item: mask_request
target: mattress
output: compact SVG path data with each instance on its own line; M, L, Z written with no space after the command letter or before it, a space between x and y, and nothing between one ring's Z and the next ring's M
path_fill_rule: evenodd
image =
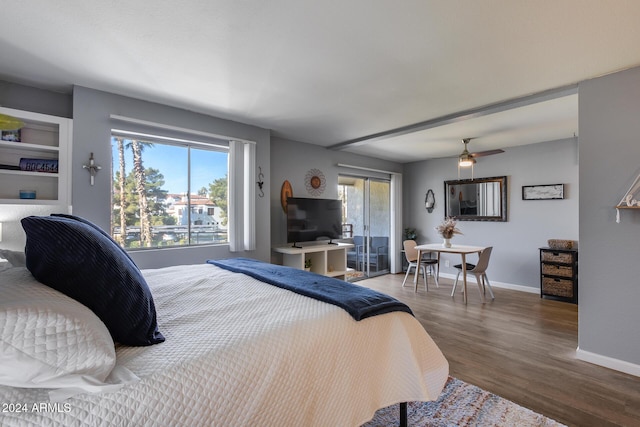
M448 377L448 362L415 317L405 312L389 313L357 321L340 308L266 284L245 275L224 270L209 264L142 270L155 300L159 326L167 341L148 347L117 346L117 366L128 369L140 378L113 392L80 394L61 402L51 403L47 390L0 387L0 424L4 426L312 426L357 426L369 420L377 409L397 402L436 400Z

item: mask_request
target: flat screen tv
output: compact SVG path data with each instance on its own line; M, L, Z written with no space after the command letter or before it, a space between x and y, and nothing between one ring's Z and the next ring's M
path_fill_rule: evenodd
M302 198L292 197L287 199L287 241L295 246L301 242L308 242L322 240L328 240L331 244L333 239L338 239L342 237L342 204L341 200L311 198Z

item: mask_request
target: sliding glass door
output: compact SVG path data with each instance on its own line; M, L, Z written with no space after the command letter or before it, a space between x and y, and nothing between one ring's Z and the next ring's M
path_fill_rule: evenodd
M347 263L350 271L347 276L351 280L356 280L382 274L388 273L390 266L389 246L390 238L390 181L382 179L356 176L342 175L339 178L339 189L338 193L343 203L343 235L354 243L355 247L348 252Z

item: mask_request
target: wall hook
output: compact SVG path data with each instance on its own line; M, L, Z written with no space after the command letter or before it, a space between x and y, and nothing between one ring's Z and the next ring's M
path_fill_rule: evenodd
M89 165L83 165L83 168L88 170L90 174L90 183L92 187L94 184L94 178L98 170L100 170L103 168L100 166L95 164L93 151L90 154Z

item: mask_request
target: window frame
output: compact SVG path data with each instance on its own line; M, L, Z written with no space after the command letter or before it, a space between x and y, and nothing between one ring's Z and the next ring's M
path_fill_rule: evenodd
M235 252L256 250L256 207L255 198L257 145L255 141L235 136L228 136L200 130L187 128L114 114L110 114L112 132L114 128L125 128L138 133L160 134L174 137L178 139L199 140L216 144L222 142L229 145L228 179L227 183L228 187L228 208L229 252ZM242 189L242 198L237 195L237 189Z
M229 228L226 229L226 237L225 241L199 243L197 238L192 237L194 224L191 218L192 212L197 215L201 215L200 211L204 212L204 207L192 203L193 190L192 185L192 149L223 153L227 154L227 163L225 173L227 177L227 204L229 200L229 164L230 148L228 143L221 142L204 142L183 138L179 138L114 128L111 132L111 144L119 137L129 141L134 140L167 146L172 146L186 149L186 174L187 184L186 195L187 203L184 207L178 208L182 213L187 215L187 243L185 244L163 246L157 245L142 247L129 247L123 246L124 250L131 251L160 250L174 248L185 248L197 246L213 246L230 245ZM112 186L110 207L114 209L113 199L115 192L113 185L115 178L115 167L119 160L112 158L112 172L111 176ZM111 234L115 239L115 229L118 225L112 217L111 224ZM183 215L178 212L178 218ZM111 152L115 150L112 145ZM227 214L228 222L231 220Z

